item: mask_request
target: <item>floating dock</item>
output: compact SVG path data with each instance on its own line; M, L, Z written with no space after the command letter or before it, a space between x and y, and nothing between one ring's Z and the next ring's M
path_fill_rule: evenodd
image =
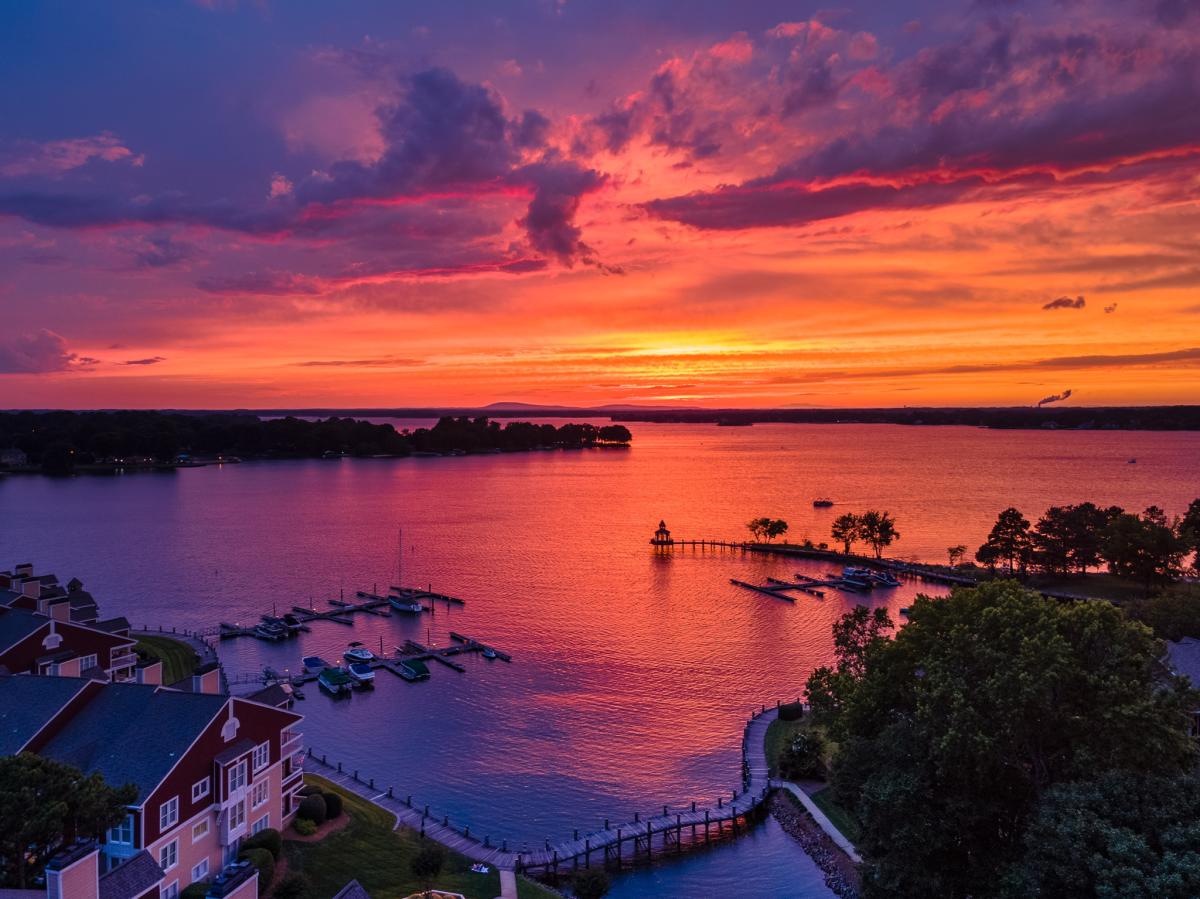
M349 602L342 598L327 600L333 608L325 610L296 605L292 606L291 613L300 624L300 630L308 631L310 622L329 621L345 625L354 625L353 616L360 613L384 617L392 617L388 596L361 591L356 592L357 602ZM393 586L390 593L396 597L420 603L424 611L432 611L432 606L424 603L439 601L455 605L466 605L462 599L418 588L403 588ZM255 632L259 622L246 626L221 622L216 632L222 640L240 637L262 637Z

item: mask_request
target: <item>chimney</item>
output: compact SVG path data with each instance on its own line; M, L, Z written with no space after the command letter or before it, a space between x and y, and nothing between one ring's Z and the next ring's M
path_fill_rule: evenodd
M25 596L36 599L40 597L42 585L40 581L27 575L28 579L24 580L21 585L21 591Z
M14 574L18 577L28 577L33 575L33 565L30 563L22 563L14 566Z
M45 871L47 899L99 899L99 849L94 841L82 839L55 856L47 863Z
M48 613L50 617L57 621L66 622L70 621L71 608L69 600L65 597L61 597L48 603Z

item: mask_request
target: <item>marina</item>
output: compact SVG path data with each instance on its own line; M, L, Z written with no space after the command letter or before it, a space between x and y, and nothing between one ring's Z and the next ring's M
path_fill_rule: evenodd
M280 618L273 615L264 615L259 623L246 626L224 622L208 632L217 634L222 640L248 636L271 641L293 636L298 632L308 632L313 622L326 621L353 626L353 616L360 613L390 618L394 609L403 613L433 612L435 601L458 606L465 606L465 600L426 589L392 586L387 595L360 590L356 592L358 602L349 602L342 598L327 600L334 607L327 610L295 605L290 612Z

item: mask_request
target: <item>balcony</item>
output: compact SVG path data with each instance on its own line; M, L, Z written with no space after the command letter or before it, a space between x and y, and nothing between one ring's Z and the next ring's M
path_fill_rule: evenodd
M303 734L300 732L285 730L281 732L281 758L286 759L291 757L298 753L302 752L303 748L302 744Z
M138 660L136 653L132 652L126 652L112 658L108 667L110 670L134 667Z

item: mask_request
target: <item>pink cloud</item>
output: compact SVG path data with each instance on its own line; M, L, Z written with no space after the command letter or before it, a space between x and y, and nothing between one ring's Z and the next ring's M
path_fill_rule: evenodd
M40 143L28 141L17 141L5 148L0 146L0 176L10 177L41 176L55 177L84 166L93 160L115 163L119 161L139 168L144 162L144 156L133 152L111 133L105 132L94 136L59 140Z

